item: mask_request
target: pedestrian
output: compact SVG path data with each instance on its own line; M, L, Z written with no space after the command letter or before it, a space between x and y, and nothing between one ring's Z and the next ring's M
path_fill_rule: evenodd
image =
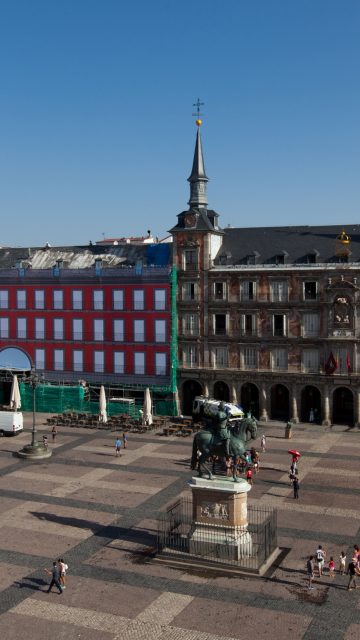
M317 566L319 574L319 577L321 577L323 573L323 568L325 560L326 554L327 553L323 550L322 545L319 545L317 550L316 553L316 558Z
M247 475L246 476L248 484L253 485L252 473L252 469L249 467L247 471Z
M55 561L54 560L53 565L51 571L47 570L49 569L44 569L47 574L52 576L52 577L48 590L45 592L49 593L54 585L58 588L59 593L62 594L62 590L60 582L60 568L57 562Z
M335 563L333 557L330 557L329 564L329 577L330 577L334 578L335 574Z
M48 436L45 434L44 434L42 439L43 441L43 445L47 450L48 446Z
M344 552L345 551L342 551L339 558L339 571L340 575L344 575L346 570L346 556Z
M299 490L300 484L298 479L295 475L292 480L293 484L294 499L299 499Z
M66 580L66 573L68 569L68 565L65 563L63 559L58 559L58 563L60 570L60 577L59 581L62 588L64 589L66 588L65 584Z
M315 556L311 555L308 560L307 563L307 574L309 582L308 583L308 589L313 589L312 583L314 578L314 557Z
M120 457L121 455L121 451L122 441L118 436L115 441L115 453L116 457Z
M347 573L349 576L349 581L347 589L350 591L354 588L356 589L357 588L356 581L356 565L353 558L351 562L349 563Z
M262 452L265 452L266 450L266 437L264 433L261 438L261 446Z
M127 447L128 437L128 433L129 432L125 431L123 433L123 445L124 451Z
M52 439L54 443L56 440L57 432L57 428L55 424L52 428Z
M227 477L231 477L232 475L232 462L230 457L226 457L225 463L226 469L226 473Z
M315 415L314 410L312 407L310 410L309 417L309 421L310 423L314 423L315 419Z

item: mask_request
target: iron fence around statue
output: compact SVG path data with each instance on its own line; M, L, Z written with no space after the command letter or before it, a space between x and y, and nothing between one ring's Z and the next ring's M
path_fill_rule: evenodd
M267 560L277 547L277 510L263 505L248 505L248 525L247 530L252 538L251 552L240 553L238 557L234 557L234 536L229 527L218 525L212 529L208 527L201 539L201 528L197 530L197 554L190 552L190 543L193 521L193 504L191 499L181 498L176 502L159 518L158 523L157 550L160 555L172 557L185 557L189 560L204 561L208 563L213 563L231 565L241 570L258 571Z

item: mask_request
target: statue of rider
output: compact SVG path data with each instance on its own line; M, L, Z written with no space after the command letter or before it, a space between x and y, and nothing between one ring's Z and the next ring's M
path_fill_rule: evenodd
M221 401L218 406L218 410L214 420L214 428L216 432L224 443L226 456L230 456L230 432L227 425L228 421L228 416L226 412L225 406L223 401Z

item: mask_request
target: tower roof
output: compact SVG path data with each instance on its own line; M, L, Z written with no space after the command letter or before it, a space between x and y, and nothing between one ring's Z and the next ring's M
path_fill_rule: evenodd
M198 125L195 149L192 168L191 174L188 179L189 182L195 182L200 179L203 181L208 181L205 170L200 131L200 125Z

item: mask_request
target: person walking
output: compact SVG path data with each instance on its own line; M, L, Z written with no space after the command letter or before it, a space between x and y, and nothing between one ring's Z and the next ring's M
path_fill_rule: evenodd
M118 436L115 441L115 455L116 457L120 457L121 455L121 451L122 441Z
M308 560L307 563L307 567L308 585L308 589L313 589L312 583L314 578L314 557L315 556L311 555Z
M266 437L264 433L261 438L261 448L262 452L265 452L266 450Z
M123 433L123 445L124 451L127 447L128 437L128 433L129 432L125 431Z
M294 499L299 499L299 490L300 484L298 478L295 476L294 476L292 481L293 485Z
M247 472L246 477L248 484L253 485L252 470L251 468L248 468Z
M315 415L314 410L312 407L310 410L309 417L309 421L310 423L314 423L315 419Z
M57 432L57 428L55 424L52 428L52 438L53 444L56 440Z
M351 562L349 563L347 573L349 576L349 581L347 589L349 591L353 589L353 588L357 589L356 580L356 565L353 558Z
M342 551L339 558L339 571L340 575L344 575L346 570L346 556L344 552L345 551Z
M329 564L329 577L335 578L335 563L333 557L330 557Z
M68 569L68 565L65 563L63 559L58 559L58 563L60 570L60 577L59 581L62 588L65 589L66 587L65 583L66 581L66 573Z
M48 447L48 436L45 434L44 434L42 439L43 441L43 445L45 448L46 450Z
M322 576L324 563L325 562L326 552L322 549L322 545L319 545L317 550L316 553L316 559L319 576L320 577Z
M51 571L45 568L45 572L52 577L50 584L46 593L50 593L51 590L54 585L58 588L59 593L62 594L63 592L60 582L60 567L56 561L54 561L53 564Z

